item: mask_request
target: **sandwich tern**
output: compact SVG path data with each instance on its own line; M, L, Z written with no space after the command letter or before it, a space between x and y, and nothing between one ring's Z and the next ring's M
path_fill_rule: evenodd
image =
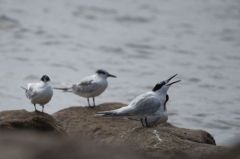
M80 83L74 84L70 87L60 88L53 88L55 89L62 90L66 92L71 92L82 97L83 97L87 98L88 104L88 105L90 108L94 108L95 106L95 97L98 96L104 92L108 85L108 83L107 78L110 77L116 78L116 76L109 73L106 70L98 69L95 74L86 77L81 80ZM90 98L92 98L93 102L93 106L91 106L89 99Z
M129 105L118 109L107 111L98 112L96 115L101 116L111 117L118 116L124 116L130 118L130 119L139 120L141 121L143 128L144 126L148 127L151 125L148 120L149 118L150 122L158 120L162 120L162 123L166 121L168 117L166 108L166 104L169 98L167 92L170 86L176 83L180 82L180 80L179 80L169 83L177 74L175 74L166 80L156 84L152 91L145 93L141 94L131 101Z
M27 86L27 88L23 87L20 88L23 88L25 90L25 94L26 96L31 102L34 106L35 107L35 111L37 111L36 106L36 104L40 104L38 105L42 106L42 112L44 111L44 107L51 99L53 95L53 91L51 85L49 84L50 80L50 79L47 75L43 75L40 80L40 82L34 83L29 83Z

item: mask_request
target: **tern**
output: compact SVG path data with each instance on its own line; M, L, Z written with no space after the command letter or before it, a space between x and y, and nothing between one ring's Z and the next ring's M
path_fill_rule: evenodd
M87 98L88 104L88 105L90 108L94 108L95 106L95 97L96 97L103 93L106 89L108 85L108 83L107 78L110 77L116 78L116 76L109 73L106 70L98 69L95 74L86 77L81 80L80 83L74 84L70 87L64 88L53 88L55 89L62 90L66 92L71 92L82 97L83 97ZM93 106L91 106L89 99L90 98L92 98L93 102Z
M133 119L140 120L143 127L145 126L148 127L150 126L148 119L152 120L155 119L160 120L160 119L165 122L166 121L168 117L166 108L166 104L169 98L167 92L170 86L181 81L182 80L179 80L169 83L177 74L175 74L166 80L156 84L152 91L147 92L140 95L131 101L129 105L118 109L107 111L98 112L96 115L98 116L115 117L113 116L127 117L131 119Z
M20 88L23 88L25 90L25 94L26 96L31 102L34 105L35 111L39 111L36 108L36 104L40 104L38 105L42 106L42 112L44 112L44 108L45 104L47 104L51 99L53 95L53 91L51 85L49 84L50 80L50 79L47 75L43 75L40 80L40 82L34 83L29 83L27 86L27 88L23 87Z

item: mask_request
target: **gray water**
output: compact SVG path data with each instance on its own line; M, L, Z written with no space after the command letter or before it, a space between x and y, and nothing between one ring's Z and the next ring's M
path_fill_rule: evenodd
M223 145L229 145L240 138L240 109L239 105L240 99L240 1L236 0L148 0L84 0L0 0L0 110L19 109L26 109L32 111L33 107L25 97L24 92L19 88L29 82L38 81L43 74L48 74L52 80L54 86L73 83L77 82L85 76L94 73L96 69L102 68L119 77L115 79L109 79L109 89L96 99L98 104L105 102L122 102L127 103L136 96L151 89L157 82L165 79L171 75L178 73L182 82L169 89L170 100L168 104L169 122L181 127L200 129L206 130L213 134L218 144ZM53 100L46 106L47 113L53 113L61 109L71 106L87 105L86 99L70 94L65 94L55 91Z

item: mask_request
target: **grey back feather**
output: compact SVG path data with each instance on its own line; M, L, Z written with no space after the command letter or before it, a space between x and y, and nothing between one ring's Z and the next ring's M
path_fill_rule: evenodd
M124 112L127 113L129 116L134 115L132 116L138 115L136 116L146 115L150 115L154 113L158 110L161 105L161 104L160 100L155 97L148 97L150 98L145 98L141 99L136 103L135 104L135 108L133 109L129 109L128 112Z

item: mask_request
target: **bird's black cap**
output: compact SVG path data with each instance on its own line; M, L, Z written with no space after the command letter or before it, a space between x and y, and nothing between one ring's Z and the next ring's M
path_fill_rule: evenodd
M100 69L95 72L98 74L108 74L108 72L106 70Z
M156 84L152 90L153 91L155 92L156 91L162 88L162 86L163 86L167 83L164 81L161 82Z
M46 82L50 81L50 79L47 75L43 75L41 78L41 81Z

